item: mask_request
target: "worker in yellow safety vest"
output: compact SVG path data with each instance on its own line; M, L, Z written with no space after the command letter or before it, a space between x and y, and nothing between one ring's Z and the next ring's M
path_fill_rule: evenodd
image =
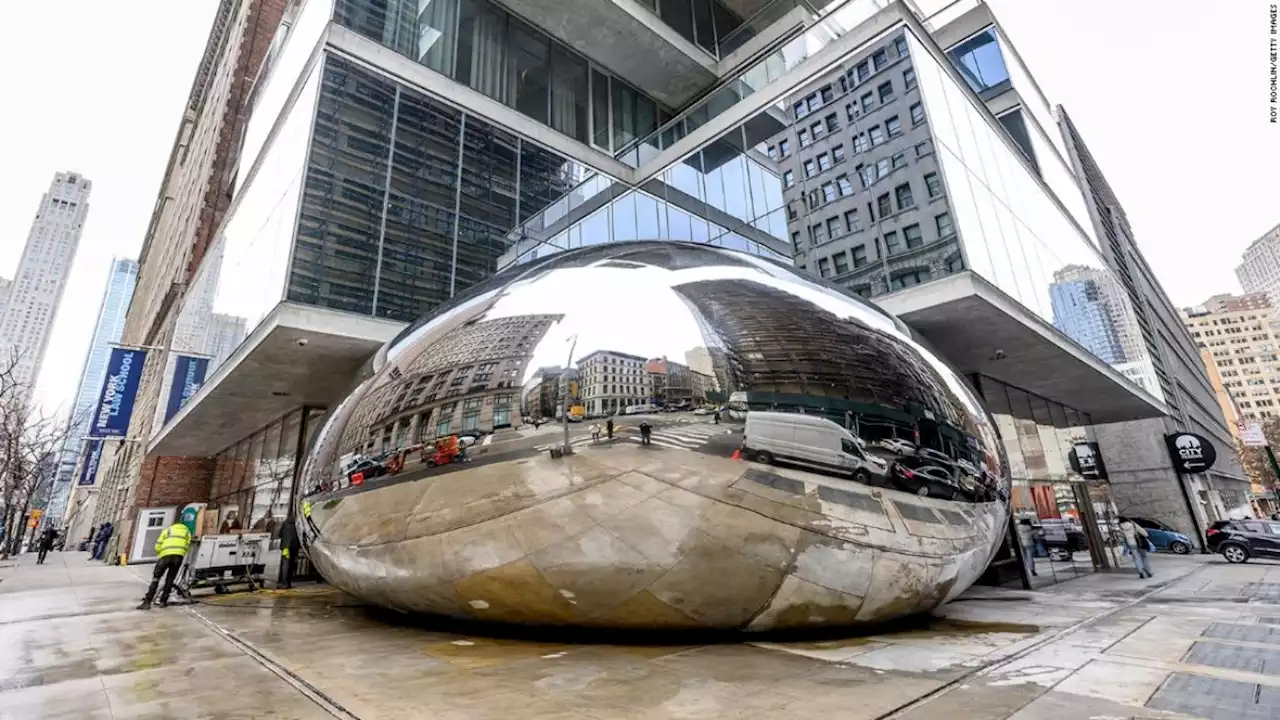
M147 592L137 609L142 610L150 609L162 576L166 579L159 600L160 607L166 607L176 578L191 543L192 533L185 523L176 522L161 532L154 547L158 557L153 573L153 577Z

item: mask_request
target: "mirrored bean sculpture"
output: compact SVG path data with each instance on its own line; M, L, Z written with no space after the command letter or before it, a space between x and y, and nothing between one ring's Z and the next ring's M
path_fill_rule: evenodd
M1005 531L1009 498L1008 463L990 417L970 385L896 319L856 296L768 260L718 247L654 241L594 246L573 250L501 273L408 328L369 362L362 378L316 434L303 475L297 515L311 561L330 583L368 602L398 610L506 623L630 629L777 629L874 623L930 610L963 592L986 569Z

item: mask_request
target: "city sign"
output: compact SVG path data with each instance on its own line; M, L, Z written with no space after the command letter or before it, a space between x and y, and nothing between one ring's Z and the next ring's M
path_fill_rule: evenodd
M168 422L191 398L204 383L209 362L208 358L183 355L176 355L174 365L164 417L164 422Z
M94 486L104 444L102 439L90 439L85 441L85 456L80 476L77 483L80 486Z
M91 421L90 437L126 437L147 353L143 350L133 348L115 347L111 351L107 366L107 372L98 401L95 405Z
M1191 433L1184 432L1165 435L1166 444L1175 469L1182 474L1190 474L1203 472L1211 468L1216 460L1216 451L1209 440L1201 436Z
M1249 446L1261 447L1267 445L1266 439L1260 424L1255 422L1237 421L1237 433L1244 445Z
M1090 442L1081 442L1075 444L1069 453L1069 461L1072 469L1087 480L1102 480L1107 478L1105 466L1098 445Z

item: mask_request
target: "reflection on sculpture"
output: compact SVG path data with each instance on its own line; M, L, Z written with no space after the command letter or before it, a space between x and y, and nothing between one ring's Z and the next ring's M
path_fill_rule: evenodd
M719 247L640 241L573 250L505 273L410 328L377 355L360 385L335 409L317 437L305 468L300 508L311 559L329 582L369 601L401 610L505 622L627 628L723 628L752 630L875 622L931 609L960 593L982 573L1004 534L1010 487L1004 454L990 418L968 384L878 308L780 265Z

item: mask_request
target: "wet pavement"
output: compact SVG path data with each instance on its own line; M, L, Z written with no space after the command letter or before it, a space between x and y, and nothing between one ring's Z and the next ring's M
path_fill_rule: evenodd
M681 636L525 633L384 614L323 586L209 598L195 606L135 611L149 567L115 568L87 562L84 553L58 553L38 567L31 555L0 563L0 718L544 718L548 719L679 718L1014 718L1201 718L1255 720L1280 717L1280 606L1271 595L1280 585L1280 564L1225 565L1220 558L1158 556L1154 581L1103 573L1033 592L977 587L934 617L858 637L752 637L750 642L715 636Z

